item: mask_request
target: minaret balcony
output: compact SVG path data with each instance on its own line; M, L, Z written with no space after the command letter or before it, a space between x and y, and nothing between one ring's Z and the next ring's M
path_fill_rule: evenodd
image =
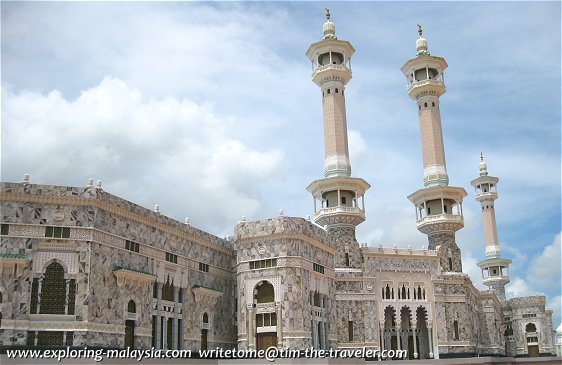
M455 232L459 230L464 227L464 219L462 215L444 213L444 214L427 215L421 218L416 221L417 227L418 230L425 234L436 231L451 231Z
M491 277L485 278L483 279L482 283L487 286L490 286L496 284L504 284L504 285L510 282L510 277L508 276L489 276Z
M420 93L427 94L436 94L438 97L445 93L446 89L445 86L441 80L431 79L426 79L424 80L416 81L409 83L408 88L408 93L411 97L416 98L416 96L422 94Z
M358 207L339 206L334 207L322 208L315 212L314 219L316 223L322 226L336 224L348 224L356 226L365 221L365 211Z
M342 64L328 64L316 67L312 75L313 82L320 86L325 82L334 81L339 81L346 85L352 77L352 72L346 65Z
M483 202L494 201L498 198L498 194L497 193L493 191L488 191L490 192L482 192L476 195L475 194L475 199L479 202Z

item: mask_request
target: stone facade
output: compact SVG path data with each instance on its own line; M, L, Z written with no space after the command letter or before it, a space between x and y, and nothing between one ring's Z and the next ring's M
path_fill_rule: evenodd
M313 80L323 89L326 149L325 178L309 184L315 206L315 221L283 216L251 222L241 221L234 229L234 237L223 239L110 194L98 186L73 187L0 182L1 231L0 236L0 347L35 346L61 346L117 348L198 349L212 348L265 349L271 347L298 349L360 348L406 350L411 359L477 356L533 356L554 354L552 312L545 308L545 296L517 298L502 302L494 291L479 292L462 269L461 252L455 241L455 232L463 227L462 199L467 195L463 188L448 187L438 96L445 92L442 73L446 65L443 59L429 56L426 39L419 37L418 58L408 61L402 69L408 78L409 94L417 101L420 113L424 162L424 188L409 196L416 208L417 229L428 235L428 249L368 247L357 242L354 228L365 220L364 196L370 185L362 179L352 178L348 153L344 87L351 77L350 58L354 50L349 42L338 40L330 19L324 24L325 39L310 46L307 54L314 66ZM419 74L434 78L421 80Z
M445 258L450 256L450 237L443 236L436 250L426 249L367 247L356 242L353 228L325 229L305 219L280 216L272 219L237 224L233 240L222 239L138 206L93 187L82 188L3 183L1 187L2 228L0 292L2 296L1 346L45 345L55 338L69 345L121 348L132 343L126 341L127 321L134 321L133 347L146 347L199 349L202 345L229 348L258 348L262 337L274 338L276 346L288 348L381 347L409 349L421 358L467 356L476 354L526 356L536 337L540 355L554 352L551 311L545 309L545 297L516 298L502 303L493 292L478 292L460 268L451 271ZM64 271L65 294L69 296L71 284L73 297L65 299L65 312L50 314L41 287L48 280L46 272L52 263L60 264ZM257 303L257 292L263 283L271 283L274 292L271 302ZM350 248L352 258L346 266L341 246ZM263 318L276 318L275 323L255 323ZM130 301L135 302L135 312L127 310ZM529 323L535 324L535 331L525 328ZM460 259L460 251L455 251L456 258Z

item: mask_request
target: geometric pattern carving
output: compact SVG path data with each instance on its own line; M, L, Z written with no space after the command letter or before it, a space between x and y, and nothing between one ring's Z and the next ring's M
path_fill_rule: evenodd
M253 278L248 278L245 280L246 286L246 298L248 298L247 305L253 304L254 289L258 282L262 281L266 281L272 284L274 288L274 294L275 302L280 302L282 297L281 288L281 276L263 276L265 277Z
M36 273L43 273L44 266L48 261L56 259L62 261L66 267L68 275L74 275L78 273L78 253L50 252L33 252L33 271Z

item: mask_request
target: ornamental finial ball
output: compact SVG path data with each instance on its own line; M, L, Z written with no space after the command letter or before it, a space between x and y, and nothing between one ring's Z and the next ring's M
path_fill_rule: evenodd
M417 24L418 28L419 37L416 41L416 46L417 56L424 55L431 55L428 51L428 43L426 39L423 36L422 26L419 24Z
M480 175L481 176L487 176L488 174L487 169L487 165L485 161L484 160L482 152L480 157L481 161L479 165Z
M331 17L330 12L328 8L326 8L326 15L327 21L324 23L323 28L323 38L326 39L330 38L331 39L337 39L336 35L335 34L335 24L330 21Z

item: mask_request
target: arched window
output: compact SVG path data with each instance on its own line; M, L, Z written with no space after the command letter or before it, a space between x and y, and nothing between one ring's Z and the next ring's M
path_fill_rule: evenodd
M444 205L444 213L448 213L448 209L446 205Z
M267 303L274 302L275 298L274 292L274 288L272 284L268 282L262 282L261 284L257 286L255 294L256 303L260 304L261 303Z
M42 284L40 299L40 314L65 314L66 288L66 284L64 276L65 271L61 264L53 262L46 268Z
M314 294L314 306L319 307L320 307L320 295L318 291L317 290Z
M338 93L339 92L338 88L335 88L335 93Z
M430 215L431 213L431 208L429 207L427 207L427 214Z
M136 305L134 301L132 300L131 299L128 303L127 307L127 311L130 313L136 313Z
M162 299L165 300L170 301L174 301L174 286L172 282L171 283L170 278L168 275L166 283L163 285L162 290Z
M536 332L536 325L532 323L528 323L525 328L526 332Z
M204 324L208 324L209 323L208 314L205 312L203 315L203 322Z
M428 106L428 104L426 103L424 103L424 107L427 108Z
M330 91L332 90L328 89L327 90L327 94L330 94Z

